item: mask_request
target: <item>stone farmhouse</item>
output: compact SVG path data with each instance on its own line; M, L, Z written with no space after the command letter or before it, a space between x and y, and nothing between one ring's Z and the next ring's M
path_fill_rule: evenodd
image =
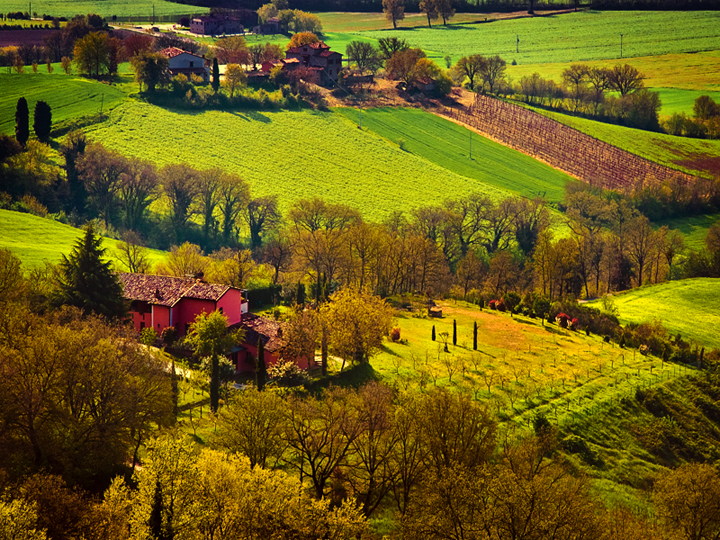
M227 16L213 15L194 17L190 23L190 32L201 35L236 34L244 32L244 28L239 18Z
M168 58L170 73L174 76L181 74L185 74L189 79L192 74L201 76L205 82L209 81L210 75L210 71L208 63L204 57L188 52L176 47L170 47L160 52Z
M288 48L286 52L286 58L277 62L267 62L263 64L262 70L268 72L277 65L282 65L284 70L291 70L305 68L310 76L310 82L321 85L327 85L336 81L342 68L342 53L330 51L330 47L323 42Z

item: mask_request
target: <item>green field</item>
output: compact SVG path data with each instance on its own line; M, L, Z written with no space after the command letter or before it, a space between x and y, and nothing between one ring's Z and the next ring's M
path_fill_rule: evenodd
M671 219L658 221L654 223L657 227L666 226L672 230L677 230L683 235L686 248L691 250L698 251L705 249L705 240L709 228L716 223L720 223L720 213L713 215L702 215Z
M95 13L107 18L116 15L120 17L146 17L149 21L154 11L156 16L179 15L193 13L203 13L209 11L207 8L177 3L166 0L103 0L99 2L92 0L42 0L32 2L32 11L40 15L45 14L60 17L60 16L71 17L77 14L84 14ZM0 11L5 13L11 11L28 11L28 3L20 0L2 0Z
M0 247L7 248L22 261L24 267L29 268L41 265L46 261L55 263L61 260L63 254L69 254L82 231L48 218L43 218L29 214L0 210ZM151 263L155 264L165 259L167 253L156 250L148 250L148 256ZM108 256L115 251L116 240L105 238L103 247L108 248Z
M3 96L0 102L0 133L14 133L14 117L17 100L21 95L27 99L31 115L35 104L39 100L45 101L51 106L54 126L63 121L76 120L80 117L99 113L102 105L104 113L118 104L125 98L127 93L125 89L72 75L66 75L61 69L59 64L54 64L55 68L53 74L48 74L45 65L40 65L37 74L32 73L31 67L26 67L26 74L14 74L0 73L0 86Z
M386 19L384 13L360 12L323 12L318 14L321 19L324 32L353 32L392 29L392 23ZM402 21L398 21L398 27L405 28L427 26L427 19L423 13L405 13L405 17ZM486 15L475 13L457 13L451 20L451 24L456 24L474 22L485 19ZM493 14L493 16L502 16L508 14Z
M514 167L519 176L524 168L527 182L539 181L557 189L568 177L511 150L490 144L495 157L485 157L488 170L484 172L473 164L470 168L471 178L457 173L462 166L448 162L461 154L461 149L455 149L444 156L437 152L426 158L421 144L416 145L419 155L402 149L396 144L367 129L359 130L356 123L337 113L313 111L253 112L195 112L173 111L138 102L126 102L115 108L107 122L87 129L88 136L124 154L149 159L159 166L171 163L186 162L197 168L222 167L243 177L249 182L255 195L278 194L284 207L301 198L319 196L329 201L347 204L360 210L368 220L380 220L395 211L436 204L446 199L477 191L496 199L508 196ZM417 113L435 138L440 140L451 126L426 113ZM398 112L397 130L405 129L409 113ZM396 113L380 112L377 117L395 118ZM477 137L477 144L482 148L481 138ZM521 165L508 165L517 160Z
M666 88L709 91L720 91L720 71L718 67L720 60L720 49L695 53L673 54L628 58L621 61L631 65L637 69L646 77L644 81L645 86L651 88ZM562 79L562 72L571 65L571 61L563 63L547 63L507 65L507 74L516 83L524 76L528 76L536 72L545 78L551 79L559 83ZM586 62L592 67L601 67L610 68L620 62L616 57L608 60L598 60ZM720 48L719 42L716 48Z
M696 175L710 176L720 174L720 140L703 140L652 132L591 120L557 112L533 109L540 113L587 134L655 162Z
M676 113L685 113L689 116L693 116L693 106L697 98L703 95L707 95L717 102L720 102L720 91L711 92L704 90L694 90L670 88L654 88L651 90L659 92L662 105L660 112L660 116L669 116Z
M465 128L447 120L418 109L403 109L384 108L364 110L362 114L362 123L364 127L402 146L406 151L420 156L446 169L466 177L531 198L541 194L550 202L560 202L564 195L564 186L570 177L529 157L480 136ZM352 121L358 122L358 110L346 108L336 110Z
M707 347L720 348L720 337L717 330L720 326L720 310L718 310L718 300L720 296L720 279L708 278L696 278L645 286L623 293L614 295L613 299L619 311L619 318L623 324L630 322L639 323L659 320L673 334L680 333L684 339L691 339Z
M662 12L601 12L589 11L545 17L517 19L469 25L439 26L432 28L362 32L358 34L377 39L381 37L396 36L406 39L411 45L424 49L430 57L441 58L449 54L453 59L472 54L499 55L509 63L515 59L520 65L553 62L573 62L591 60L620 58L620 34L623 33L623 58L692 52L718 49L720 41L720 12L701 11L691 12L674 11ZM516 52L516 37L519 36L519 52Z

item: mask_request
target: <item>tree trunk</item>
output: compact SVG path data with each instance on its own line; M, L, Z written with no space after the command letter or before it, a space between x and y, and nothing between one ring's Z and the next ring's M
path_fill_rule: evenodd
M210 384L210 405L212 413L217 413L219 402L219 359L218 355L214 353L212 357L211 381Z

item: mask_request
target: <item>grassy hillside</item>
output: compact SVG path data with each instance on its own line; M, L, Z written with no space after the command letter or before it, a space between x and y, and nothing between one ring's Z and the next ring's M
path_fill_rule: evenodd
M706 278L697 278L646 286L613 296L618 309L621 322L632 322L639 323L659 319L669 331L680 334L686 339L691 339L708 347L720 348L720 337L717 330L720 326L720 313L718 309L718 298L720 298L720 279Z
M535 179L560 186L565 177L514 152L498 148L496 162L489 165L484 176L477 167L473 177L462 176L453 170L444 169L423 156L402 150L399 146L366 129L359 130L354 122L337 113L308 111L256 112L194 112L172 111L142 103L123 103L112 111L109 121L88 130L89 137L125 154L149 159L160 166L170 163L186 162L200 168L219 166L236 173L248 180L255 194L278 194L284 206L300 198L316 196L357 207L370 220L380 220L394 211L428 205L475 191L483 192L493 198L508 196L508 191L494 186L497 170L508 169L506 162L517 159L526 169L538 172L524 176L529 183Z
M363 36L375 38L397 36L408 40L411 45L423 48L438 59L450 54L454 60L465 54L498 54L509 63L514 59L520 64L530 64L550 62L572 62L603 59L616 59L620 57L620 34L623 33L623 58L713 50L717 49L720 36L720 12L604 12L588 11L547 17L527 18L468 25L438 26L434 28L361 32ZM516 37L519 36L519 52L516 52Z
M10 249L22 262L24 267L28 268L38 266L46 261L55 263L61 260L63 254L70 254L77 238L82 234L81 230L58 222L53 220L32 215L4 210L0 210L0 247ZM166 253L156 250L148 250L149 259L153 265L165 259ZM108 249L108 257L114 252L117 241L112 239L104 239L104 247Z
M570 178L566 175L529 157L480 136L457 124L417 109L384 108L364 110L362 114L362 126L400 145L405 150L422 157L444 168L469 178L529 197L544 193L546 198L552 202L560 201L564 194L564 185ZM357 109L336 109L351 121L358 122Z
M79 14L95 13L105 17L111 17L115 15L122 17L129 16L142 16L150 20L154 11L156 16L196 13L203 13L209 11L207 8L177 3L166 0L104 0L100 2L92 0L41 0L32 2L32 10L40 15L45 14L69 17ZM3 12L28 10L28 3L20 0L3 0L2 5Z
M654 223L657 227L666 226L670 229L680 231L683 235L686 248L697 251L705 249L705 240L709 228L714 224L720 222L720 214L702 215L663 220Z
M720 49L695 53L673 54L627 58L623 59L622 63L628 63L645 75L644 83L646 87L710 91L720 91L720 73L717 68L720 58ZM551 78L557 82L561 81L563 70L570 66L572 62L561 63L540 63L511 65L507 65L507 74L517 83L521 77L537 72L546 78ZM611 67L621 61L616 57L605 60L598 60L586 62L593 67Z
M534 109L538 112L599 139L652 161L693 174L712 176L720 173L720 140L701 140L646 131L591 120L557 112Z
M37 101L44 100L49 104L52 110L53 124L99 113L101 108L106 112L121 102L126 97L126 90L121 88L71 75L66 75L60 68L60 64L54 64L56 70L51 74L47 73L45 65L40 66L37 74L32 73L31 68L26 66L26 74L8 74L4 69L0 76L0 86L4 97L0 101L0 133L14 133L14 117L17 100L21 95L27 99L32 121L32 112Z

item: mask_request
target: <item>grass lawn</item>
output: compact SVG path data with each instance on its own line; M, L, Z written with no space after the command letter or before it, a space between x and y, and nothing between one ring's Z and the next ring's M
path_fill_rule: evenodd
M479 190L494 199L509 196L508 191L494 187L480 180L463 176L439 166L425 158L403 150L397 145L369 130L359 130L355 123L335 112L297 111L266 112L172 111L140 102L126 102L112 111L108 122L87 129L88 137L124 154L149 159L159 166L172 163L185 162L199 168L219 166L244 177L250 184L254 195L278 194L285 209L295 200L317 196L333 202L345 203L360 210L368 220L380 220L396 210L408 210ZM524 158L520 153L508 151L501 159Z
M564 197L564 186L570 177L525 155L482 137L459 125L421 110L408 108L384 108L362 110L362 126L400 145L408 152L421 156L439 166L466 177L531 198L544 193L549 202L558 202ZM358 109L335 109L353 122L358 121Z
M431 29L425 28L360 32L363 36L375 38L397 36L406 39L411 45L424 49L430 57L441 58L448 54L456 61L460 56L474 54L499 55L509 63L515 59L520 65L553 62L570 62L620 58L620 34L623 33L623 58L717 50L720 37L720 13L708 11L683 12L679 11L657 12L637 12L627 11L611 12L587 11L546 17L505 20L469 25L437 26ZM519 53L516 50L519 35Z
M720 91L694 90L671 88L652 88L653 91L659 92L662 105L660 112L660 116L670 116L676 113L685 113L689 116L693 116L693 106L697 98L703 95L707 95L717 102L720 102Z
M61 223L48 218L42 218L34 215L4 210L0 210L0 247L8 249L21 260L24 267L28 268L41 265L46 261L55 263L61 260L63 254L69 254L72 250L76 241L82 234L82 230ZM153 265L166 259L166 252L149 249L148 256ZM117 241L113 239L104 238L104 247L108 249L107 255L112 259Z
M659 227L665 225L672 230L674 229L680 231L683 235L686 248L697 251L705 249L705 240L709 227L716 223L720 223L720 214L704 215L664 220L655 222L655 225Z
M534 109L538 112L596 138L655 162L696 175L710 176L720 174L720 140L707 140L679 137L600 122L557 112Z
M623 59L622 62L630 64L646 76L644 83L647 88L665 88L710 91L720 91L720 71L717 67L720 62L720 49L694 53L670 54L629 58ZM563 70L570 66L571 62L562 63L539 63L512 65L507 65L507 73L515 82L519 82L521 77L538 72L541 76L561 82ZM617 57L606 60L589 61L587 64L594 67L612 67L621 61Z
M120 17L136 16L151 19L154 10L155 16L180 15L192 13L207 13L208 8L172 2L167 0L104 0L100 2L92 0L41 0L32 2L32 10L40 15L45 14L60 17L60 16L71 17L77 14L84 14L95 13L107 18L116 15ZM2 0L2 12L19 11L28 11L28 3L20 0Z
M99 113L102 106L103 112L107 112L123 101L127 94L125 86L112 85L87 79L73 75L66 75L58 64L53 64L54 70L53 74L48 74L45 65L40 65L37 74L33 73L30 67L26 67L26 74L8 74L4 69L0 76L0 86L3 96L0 102L0 133L14 134L14 118L17 100L21 95L27 99L32 121L32 112L37 101L44 100L49 104L52 110L53 125L66 121L76 120L80 117Z
M720 337L717 330L720 326L720 311L717 306L720 295L720 279L708 278L695 278L646 286L613 296L619 312L619 319L624 323L631 322L638 323L659 320L672 333L680 333L684 339L694 340L707 347L720 348Z

